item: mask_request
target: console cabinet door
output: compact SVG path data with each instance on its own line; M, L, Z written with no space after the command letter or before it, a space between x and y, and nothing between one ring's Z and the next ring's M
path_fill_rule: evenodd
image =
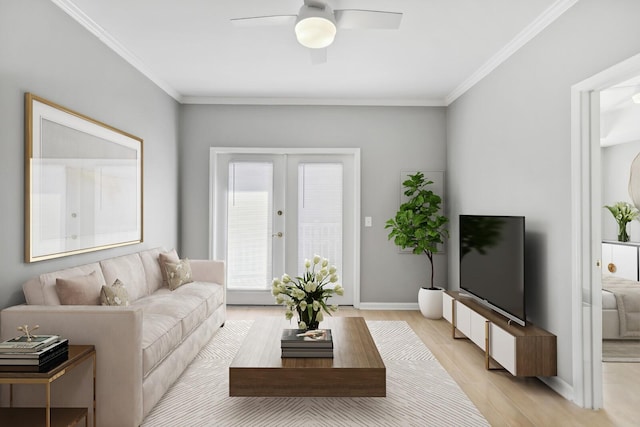
M445 293L443 293L443 318L449 322L449 323L453 323L453 306L452 308L453 299L452 297Z
M490 323L489 330L489 353L492 358L513 375L516 376L516 338L499 327L492 323Z
M467 336L479 347L484 350L485 348L485 343L486 333L485 329L486 319L474 311L471 311L470 316L470 335Z
M603 265L602 270L604 275L607 275L634 280L638 280L638 246L609 243L602 243L602 257Z
M471 328L470 324L471 316L472 311L467 307L463 304L456 302L456 328L463 334L467 337L471 339Z

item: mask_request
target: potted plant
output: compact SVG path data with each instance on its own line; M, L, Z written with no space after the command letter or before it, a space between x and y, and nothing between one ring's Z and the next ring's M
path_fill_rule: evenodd
M437 319L442 317L442 289L434 286L434 267L433 260L434 254L438 253L438 244L443 244L445 239L448 235L448 231L445 227L448 222L447 218L440 214L441 196L426 188L434 182L425 178L422 172L416 172L403 182L404 193L409 199L401 205L395 217L386 222L385 228L390 230L388 237L389 240L393 239L394 243L403 249L411 248L414 254L425 254L430 264L431 272L429 287L421 287L418 297L421 312L425 317Z
M627 242L631 239L627 231L627 223L637 219L640 215L640 211L634 206L628 202L620 201L611 206L607 205L603 206L611 212L618 225L618 241L623 242Z

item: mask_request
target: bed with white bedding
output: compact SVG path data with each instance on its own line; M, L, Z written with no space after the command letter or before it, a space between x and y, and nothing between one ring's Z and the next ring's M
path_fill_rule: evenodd
M640 339L640 282L608 275L602 277L602 306L603 310L602 315L603 327L602 331L603 339Z

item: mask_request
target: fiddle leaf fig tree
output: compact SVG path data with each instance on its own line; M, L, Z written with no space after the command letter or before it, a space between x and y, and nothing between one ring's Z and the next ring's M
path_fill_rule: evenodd
M430 289L436 289L433 282L434 278L434 272L433 255L438 253L438 244L443 244L445 239L448 235L448 231L445 227L448 222L447 218L439 213L442 199L431 190L426 188L434 182L425 178L423 173L419 172L412 175L408 175L408 179L403 182L404 193L409 199L401 205L395 217L386 222L385 229L390 229L388 240L392 239L396 245L403 249L411 248L414 254L426 254L431 267Z

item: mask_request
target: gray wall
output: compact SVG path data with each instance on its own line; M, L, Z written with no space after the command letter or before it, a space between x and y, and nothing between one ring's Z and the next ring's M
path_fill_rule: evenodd
M640 141L626 143L601 148L602 182L602 205L612 205L620 201L624 201L633 203L628 191L631 163L640 153ZM602 238L606 240L617 240L618 227L616 222L611 214L607 209L603 208L602 217ZM627 231L629 234L631 241L640 242L640 221L632 221L627 226Z
M527 232L527 307L529 320L558 335L558 371L560 379L572 385L571 277L571 223L570 86L640 52L640 26L636 25L640 12L640 2L633 0L602 1L582 0L449 107L447 113L447 160L450 214L454 218L464 213L525 215ZM450 286L458 287L458 246L451 245L449 268ZM458 227L455 219L451 241L458 239Z
M447 212L453 218L451 243L457 240L457 215L461 213L525 214L528 232L528 311L530 320L558 335L559 376L570 385L572 381L570 301L571 297L570 144L570 86L640 51L640 3L636 0L582 0L447 109L445 157L445 108L186 106L179 108L175 102L50 2L0 0L0 133L3 151L0 158L1 200L0 271L4 272L0 290L0 308L22 301L21 283L35 274L159 245L170 247L178 244L178 230L182 253L193 258L208 255L208 152L209 146L358 147L362 149L362 215L373 216L375 227L362 229L361 292L363 302L412 302L429 269L423 257L400 254L388 240L382 223L396 212L399 196L399 171L404 169L447 170ZM144 138L145 244L30 264L23 263L23 93L29 91ZM436 281L455 289L458 281L457 244L449 243L447 255L437 259ZM181 144L178 152L178 110L180 110ZM180 154L180 176L176 161Z
M384 222L395 215L400 199L400 170L445 170L445 108L409 107L329 107L184 105L181 111L181 184L181 246L186 257L207 257L209 240L209 149L216 146L249 147L350 147L361 148L361 215L373 217L373 228L361 228L361 302L416 303L418 289L427 283L429 268L426 256L399 254L396 246L388 240ZM437 255L435 284L447 285L446 255Z
M158 246L171 247L177 245L177 162L178 104L52 3L44 0L19 1L0 0L0 138L2 149L0 160L0 197L2 208L0 212L0 270L2 274L0 285L0 309L24 301L20 284L41 273ZM144 139L144 244L137 245L28 264L23 262L24 246L24 92L30 92Z

